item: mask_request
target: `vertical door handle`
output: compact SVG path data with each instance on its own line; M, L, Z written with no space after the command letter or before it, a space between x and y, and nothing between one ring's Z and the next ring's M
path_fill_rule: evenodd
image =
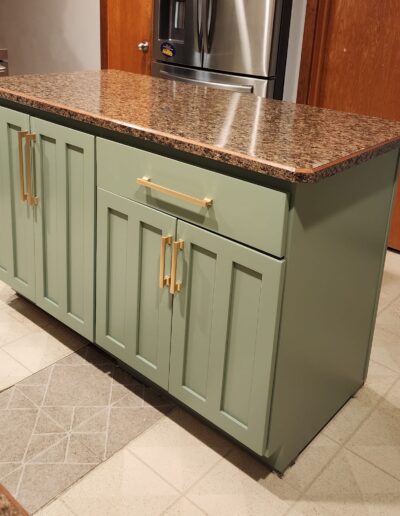
M25 137L26 138L25 153L25 157L27 176L27 187L28 191L27 196L28 203L31 207L38 204L38 197L33 195L33 185L32 162L32 147L31 143L36 141L36 134L32 133L28 133Z
M23 139L28 135L28 131L18 131L18 141L19 163L20 186L20 199L23 203L27 201L27 195L25 191L24 165L23 154Z
M174 294L181 291L182 287L182 283L176 281L177 266L177 262L179 251L184 249L184 240L178 240L173 243L172 260L171 267L170 294Z
M172 236L168 235L161 238L160 254L160 261L159 282L159 286L162 290L166 286L170 286L170 276L165 276L165 262L166 246L172 244Z

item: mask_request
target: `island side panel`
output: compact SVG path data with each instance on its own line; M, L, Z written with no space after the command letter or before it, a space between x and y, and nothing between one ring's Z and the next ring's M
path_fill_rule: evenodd
M266 454L267 462L278 471L284 471L303 449L341 407L363 385L376 315L376 306L382 279L382 265L385 255L391 208L397 175L398 150L382 155L342 173L314 184L297 184L290 220L286 275L269 431Z

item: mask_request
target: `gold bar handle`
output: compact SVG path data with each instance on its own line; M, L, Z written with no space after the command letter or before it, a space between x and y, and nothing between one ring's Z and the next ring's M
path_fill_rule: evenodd
M165 275L165 262L166 246L172 244L172 236L168 235L161 238L160 254L160 263L159 282L159 286L162 290L166 286L170 286L170 277Z
M25 153L25 157L27 176L27 187L28 191L27 195L28 203L31 207L38 204L38 197L33 195L33 186L32 163L32 147L31 143L36 141L36 134L32 133L29 133L25 136L26 140Z
M28 135L28 131L18 131L18 142L19 164L20 186L20 199L23 203L27 201L27 195L25 191L24 167L23 152L23 139Z
M211 207L213 204L213 200L208 198L200 199L184 193L179 192L174 190L152 182L149 177L145 176L141 178L137 178L136 183L144 187L179 199L195 205L207 208Z
M171 268L170 291L171 295L181 291L182 287L182 282L176 282L177 264L177 260L179 251L184 249L184 240L178 240L173 243L172 259Z

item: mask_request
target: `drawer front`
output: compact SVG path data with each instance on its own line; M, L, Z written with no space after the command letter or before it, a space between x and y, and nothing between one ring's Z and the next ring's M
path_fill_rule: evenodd
M97 147L98 186L113 193L129 198L243 243L279 257L285 256L286 233L288 214L288 195L282 192L229 177L205 169L104 139L97 138ZM152 189L136 182L143 177L150 178L150 185L161 186L161 191ZM212 205L207 207L192 203L206 199L212 200ZM185 194L188 198L178 198L162 188Z

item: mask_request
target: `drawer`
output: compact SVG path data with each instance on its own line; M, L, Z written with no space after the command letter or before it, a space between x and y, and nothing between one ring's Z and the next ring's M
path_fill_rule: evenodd
M284 257L285 251L288 211L288 195L283 192L230 177L205 169L122 144L99 138L97 138L97 175L98 187L157 209L222 235L279 257ZM150 182L144 184L158 189L151 189L136 181L143 178L148 178ZM202 202L205 198L213 203L207 207L192 203ZM176 197L174 193L183 194L183 197Z

